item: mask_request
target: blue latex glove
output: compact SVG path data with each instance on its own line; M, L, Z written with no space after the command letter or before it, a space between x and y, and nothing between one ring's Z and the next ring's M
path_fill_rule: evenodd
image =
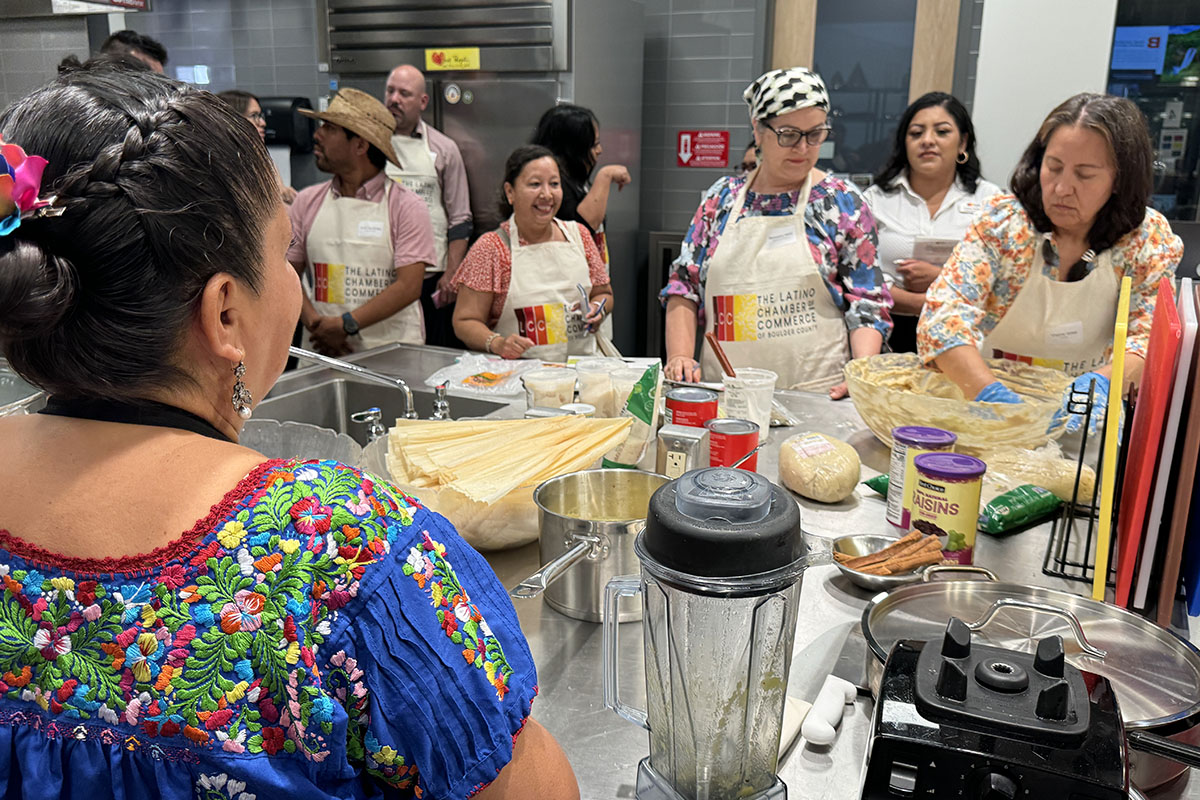
M1082 429L1084 422L1082 413L1072 413L1071 404L1072 393L1076 394L1077 400L1073 405L1082 412L1093 379L1095 383L1092 411L1090 418L1087 422L1089 436L1094 435L1099 425L1104 418L1109 396L1110 382L1108 378L1095 372L1088 372L1075 378L1064 394L1062 409L1054 415L1056 421L1066 416L1065 430L1069 433L1075 433Z
M999 381L994 381L982 389L974 399L977 402L1004 403L1010 403L1014 404L1023 402L1018 395Z

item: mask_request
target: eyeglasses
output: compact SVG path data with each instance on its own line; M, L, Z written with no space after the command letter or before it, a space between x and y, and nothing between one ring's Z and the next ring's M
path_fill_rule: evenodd
M743 177L753 171L757 166L757 162L751 161L745 161L734 166L734 173L739 177Z
M261 121L265 121L265 116L263 112L255 112L248 115L247 118L251 121L256 122Z
M768 130L775 134L779 145L784 148L791 148L797 146L802 139L811 147L816 147L822 144L829 136L832 131L831 126L823 126L804 131L793 128L786 128L776 129L764 120L759 123Z

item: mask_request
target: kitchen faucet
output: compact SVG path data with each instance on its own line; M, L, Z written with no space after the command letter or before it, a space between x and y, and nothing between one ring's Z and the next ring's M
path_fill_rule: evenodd
M334 358L293 346L289 348L290 354L296 358L317 363L338 371L357 376L363 379L394 388L398 388L405 394L405 419L419 419L414 403L412 392L406 383L398 377L386 375L349 362ZM448 407L446 413L448 417Z

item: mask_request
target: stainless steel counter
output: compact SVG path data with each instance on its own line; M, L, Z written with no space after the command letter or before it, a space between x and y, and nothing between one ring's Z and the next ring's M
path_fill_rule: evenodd
M533 715L558 738L575 770L584 798L632 798L637 762L648 753L648 734L603 707L600 626L567 618L537 600L515 601L516 610L538 667L540 687ZM811 703L840 652L848 630L857 623L872 594L850 584L834 566L811 568L804 576L789 693ZM780 765L780 775L788 785L790 798L858 798L860 775L870 728L872 702L861 697L844 719L834 745L814 748L799 740ZM802 421L799 428L775 428L759 458L760 472L776 481L780 443L799 429L832 434L852 444L861 455L865 477L887 469L888 451L866 430L851 401L832 402L823 396L781 391L776 397ZM1002 538L980 534L976 543L976 562L993 570L1004 581L1042 585L1086 595L1088 585L1044 576L1040 570L1049 527L1043 526ZM799 498L803 528L815 547L845 533L896 532L885 520L883 500L861 486L850 499L830 506ZM363 364L397 374L421 388L423 378L453 359L455 351L395 346L355 358ZM645 705L640 622L621 624L620 657L623 699L638 705ZM505 587L512 587L539 567L537 543L514 550L485 554ZM1188 775L1151 797L1200 799L1200 779ZM317 368L287 378L292 386L317 383L330 376ZM488 416L515 417L524 410L520 399Z

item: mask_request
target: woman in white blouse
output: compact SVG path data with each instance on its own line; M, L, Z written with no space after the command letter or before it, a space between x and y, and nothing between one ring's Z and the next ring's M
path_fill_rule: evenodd
M879 262L894 299L893 318L895 326L889 342L893 352L916 352L916 324L925 300L925 293L984 201L1001 189L980 177L980 164L975 152L975 134L969 115L962 103L948 93L930 92L915 100L905 111L896 130L893 149L888 161L864 194L877 223Z

